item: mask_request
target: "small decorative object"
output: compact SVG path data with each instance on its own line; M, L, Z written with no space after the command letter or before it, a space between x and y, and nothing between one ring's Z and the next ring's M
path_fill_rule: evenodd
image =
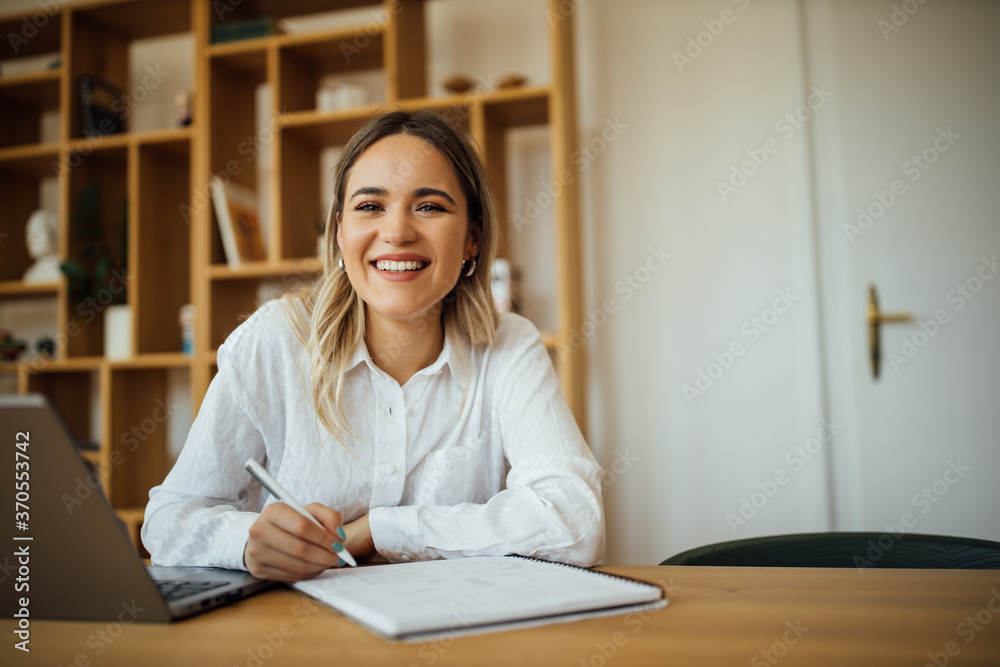
M316 110L323 111L360 107L368 103L368 92L364 85L351 82L343 82L328 81L321 83L316 94Z
M108 306L105 310L104 329L104 356L108 359L127 359L133 356L131 329L132 325L132 310L130 305L124 304Z
M79 91L82 129L83 135L89 137L121 133L125 131L125 116L113 109L116 102L120 104L122 97L122 91L112 84L98 77L90 75L84 75L79 78Z
M491 289L495 306L498 312L514 312L515 305L512 270L510 263L507 259L497 258L493 263L491 275Z
M40 209L33 212L29 218L26 227L26 243L29 255L35 261L27 270L22 278L24 282L32 283L57 281L62 277L59 268L58 243L57 238L58 224L55 216L50 212Z
M0 359L5 362L16 362L21 354L27 347L27 343L23 340L13 338L12 333L8 330L0 329Z
M127 200L122 199L122 220L106 228L102 221L100 202L100 189L96 182L90 182L84 188L78 200L74 218L77 253L75 257L61 264L60 268L67 278L69 295L75 302L97 301L103 305L125 303L127 294L127 255L128 243Z
M497 85L501 89L518 87L523 85L527 82L527 77L520 74L512 73L501 78Z
M185 127L190 126L192 119L192 95L191 91L184 90L177 93L174 99L176 123L180 127Z
M185 304L179 310L179 325L181 328L181 348L183 353L189 356L193 355L194 348L195 309L193 304Z
M463 93L468 91L474 86L475 81L464 75L460 74L456 74L445 80L443 83L444 88L453 93Z
M47 337L42 337L36 341L35 349L39 357L45 359L55 359L56 345L54 339Z

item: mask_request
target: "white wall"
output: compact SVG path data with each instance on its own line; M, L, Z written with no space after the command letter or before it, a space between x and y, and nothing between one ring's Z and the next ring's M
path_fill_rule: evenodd
M663 246L673 256L600 330L590 344L591 441L606 467L624 452L635 460L606 490L609 562L654 563L684 549L711 542L770 533L828 529L824 453L800 467L785 460L786 454L818 433L821 413L807 173L806 132L777 129L776 122L807 100L809 83L802 79L798 19L793 1L729 2L591 1L580 6L578 20L579 112L584 143L599 134L609 118L629 126L584 175L584 217L588 307L618 297L615 286L644 263L650 246ZM716 184L771 138L778 150L724 202ZM727 514L739 516L742 500L762 502L761 488L783 471L788 481L745 524L729 525ZM764 332L752 322L774 304L776 290L788 290L799 299ZM698 371L722 373L702 395L685 394L683 384L695 387ZM745 350L728 368L708 368L736 342ZM690 63L674 61L699 35L705 45Z

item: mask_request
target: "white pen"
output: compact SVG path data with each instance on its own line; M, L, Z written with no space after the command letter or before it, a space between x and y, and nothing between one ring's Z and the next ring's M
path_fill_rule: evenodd
M246 462L245 466L248 472L268 491L280 501L284 503L303 516L307 518L324 530L327 530L320 522L303 507L284 489L270 473L254 459L250 458ZM335 550L340 558L353 567L357 567L357 562L344 546L340 551Z

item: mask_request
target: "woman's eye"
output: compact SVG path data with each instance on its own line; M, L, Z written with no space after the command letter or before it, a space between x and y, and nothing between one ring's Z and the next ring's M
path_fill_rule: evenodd
M354 211L370 212L377 211L381 210L381 206L373 202L365 202L355 206Z
M439 204L433 203L424 203L417 207L417 210L423 212L444 212L445 208Z

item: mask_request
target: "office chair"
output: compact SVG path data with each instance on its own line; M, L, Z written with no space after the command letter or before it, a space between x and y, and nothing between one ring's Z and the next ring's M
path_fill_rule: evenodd
M693 565L771 567L883 568L957 569L1000 569L1000 542L945 536L864 532L833 532L782 535L745 539L713 544L685 551L663 561L659 565Z

